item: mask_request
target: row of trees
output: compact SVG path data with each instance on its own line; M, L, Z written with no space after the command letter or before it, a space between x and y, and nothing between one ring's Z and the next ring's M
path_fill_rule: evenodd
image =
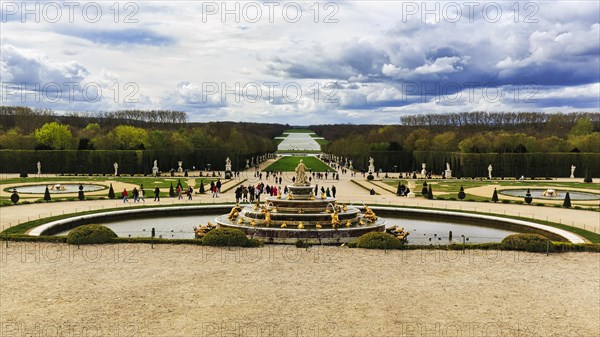
M329 125L314 125L309 127L319 135L331 141L346 137L353 134L361 134L367 137L370 144L382 141L395 141L400 142L417 129L423 129L428 131L432 134L439 134L450 130L456 133L457 137L461 139L480 133L491 131L497 132L502 131L513 133L521 133L538 138L538 139L552 137L564 138L568 137L573 127L581 120L590 121L593 131L600 131L600 114L593 113L546 114L538 113L497 113L475 112L471 113L441 114L406 116L401 117L401 125L351 125L347 124Z
M344 156L350 156L371 151L440 151L470 153L521 153L544 152L585 152L596 153L600 152L600 127L593 122L588 116L580 116L567 131L564 137L545 133L535 133L515 132L507 128L503 130L472 132L460 128L448 127L443 131L437 132L429 128L409 128L391 125L376 127L371 126L363 132L353 132L330 142L324 147L326 152Z
M176 130L162 130L158 129L150 130L144 128L127 125L121 125L113 128L107 127L102 127L97 123L91 123L79 130L68 125L50 122L28 134L24 134L16 127L0 135L0 149L34 150L121 150L170 149L175 152L188 153L196 149L221 149L227 152L242 154L262 153L273 152L276 148L271 138L257 135L246 130L241 130L233 125L208 125L183 128Z

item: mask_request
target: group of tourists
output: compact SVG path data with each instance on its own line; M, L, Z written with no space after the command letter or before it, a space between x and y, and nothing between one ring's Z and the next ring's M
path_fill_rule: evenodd
M145 193L143 187L142 187L138 190L136 186L132 191L133 202L136 203L141 201L145 204L145 196L144 198ZM125 188L122 193L123 203L125 203L129 202L128 198L129 194L126 188Z
M210 188L210 192L212 193L212 197L214 198L218 198L219 197L218 195L221 191L222 184L220 179L218 179L216 183L213 181L211 181Z

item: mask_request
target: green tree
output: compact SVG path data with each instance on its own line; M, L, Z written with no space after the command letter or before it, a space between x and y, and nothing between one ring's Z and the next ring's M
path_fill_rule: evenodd
M574 125L569 132L569 137L584 136L589 134L593 132L594 131L594 127L592 122L591 121L588 117L580 117Z
M448 131L435 135L431 143L431 150L436 151L449 151L449 152L457 150L458 143L456 137L456 133L452 131Z
M145 149L145 147L148 143L148 133L145 129L131 126L127 125L120 125L112 129L114 130L109 133L109 137L113 138L114 142L114 148L122 150Z
M16 128L12 128L6 132L0 134L0 148L3 149L28 150L34 149L36 145L36 138L33 134L27 135L22 134L20 129Z
M40 129L35 129L35 136L38 144L52 149L68 149L73 148L74 144L74 139L72 134L68 126L59 124L54 122L44 124Z

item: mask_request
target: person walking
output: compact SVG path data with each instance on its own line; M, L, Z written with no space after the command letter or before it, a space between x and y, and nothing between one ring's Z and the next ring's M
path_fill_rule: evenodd
M154 190L154 201L160 201L160 190L158 186L156 186Z
M336 187L333 185L331 189L331 192L334 199L336 196Z
M139 193L139 199L137 200L141 200L144 204L145 202L145 198L144 194L145 194L144 190L141 186L140 188Z
M128 201L128 192L125 188L124 191L122 193L123 199L123 203L127 203Z
M133 202L135 203L139 201L139 193L136 187L135 186L132 192L133 196Z

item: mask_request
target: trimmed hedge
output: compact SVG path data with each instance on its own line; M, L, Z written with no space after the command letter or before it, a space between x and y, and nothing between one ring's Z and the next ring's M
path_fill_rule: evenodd
M67 243L72 244L101 244L114 242L114 239L118 237L112 230L105 226L93 224L89 224L91 225L86 225L77 227L70 231L67 237Z
M209 231L202 239L202 244L209 246L227 246L250 247L255 247L260 246L260 241L252 239L248 239L245 234L241 230L230 228L217 228Z
M373 249L400 249L403 245L403 243L390 234L382 232L372 232L361 235L356 241L354 246L358 248Z
M533 252L539 252L554 251L554 246L550 240L542 235L536 234L514 234L508 236L502 240L502 245L504 249L511 250L515 250Z

